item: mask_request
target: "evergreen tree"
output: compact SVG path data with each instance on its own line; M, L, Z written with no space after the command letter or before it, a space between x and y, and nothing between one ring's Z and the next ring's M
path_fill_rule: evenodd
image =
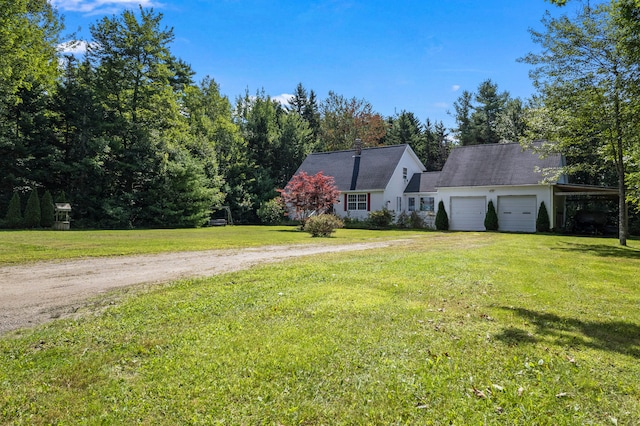
M477 94L475 96L476 103L471 118L474 130L476 142L480 144L496 143L500 142L500 138L496 131L496 126L500 115L505 109L509 96L508 92L498 92L498 86L489 79L484 81L479 85Z
M41 212L41 223L40 223L43 228L50 228L53 226L55 213L53 199L51 194L49 190L46 190L42 197L40 204Z
M27 201L24 214L24 223L25 227L31 229L36 228L40 226L41 218L41 210L39 198L36 189L32 189Z
M60 160L52 165L52 178L46 186L55 194L64 189L68 190L70 199L82 201L75 206L74 215L76 226L97 227L104 215L103 207L104 201L109 196L110 180L110 172L105 166L112 159L109 143L111 120L106 114L101 104L97 89L97 72L90 62L86 60L80 63L72 56L67 56L64 62L64 73L58 83L52 102L53 127L56 133L56 143L59 148Z
M437 230L449 230L449 223L448 216L445 209L443 201L441 200L438 205L438 209L436 215L435 221L435 225Z
M549 232L550 228L550 221L548 213L544 201L542 201L540 205L536 221L536 230L539 232Z
M228 98L220 94L219 85L212 79L206 76L198 86L189 89L185 98L191 132L204 142L209 144L204 152L208 152L212 147L215 151L211 157L216 159L216 168L212 163L207 170L208 175L213 179L216 173L221 182L220 190L221 194L214 206L228 205L235 220L241 222L247 206L252 205L251 180L256 167L248 157L247 142L243 139L240 127L234 120L232 106Z
M302 116L307 107L308 101L308 97L307 90L303 87L302 83L298 83L293 96L288 100L289 106L289 110L295 112Z
M23 226L23 219L21 211L21 202L19 194L16 192L14 192L10 201L9 204L5 219L5 225L6 227L15 229Z
M471 117L473 106L472 104L473 96L471 92L465 90L458 99L454 102L455 116L457 127L454 132L459 144L463 146L477 144L472 124Z
M384 141L385 145L409 144L413 150L421 161L426 165L428 156L427 146L423 130L423 126L412 112L402 111L400 114L389 119L390 125L385 136Z
M496 143L506 140L511 137L515 138L522 135L523 129L523 118L524 112L520 101L511 99L508 92L499 92L497 84L488 79L479 84L477 93L464 91L454 104L457 127L454 133L460 144L465 145Z
M488 206L484 221L484 226L487 231L497 231L499 226L498 221L498 217L492 200L489 200Z
M315 92L312 90L310 90L308 99L303 112L302 117L308 122L308 126L312 133L314 146L318 144L318 139L320 134L321 128L321 124L319 108L317 98Z

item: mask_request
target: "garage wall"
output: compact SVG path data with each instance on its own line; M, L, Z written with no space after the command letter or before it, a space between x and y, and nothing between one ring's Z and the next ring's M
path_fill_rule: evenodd
M532 185L528 186L500 187L473 187L451 188L438 188L438 199L442 200L450 220L452 223L451 197L486 197L486 204L490 199L499 210L498 197L517 196L536 196L536 204L533 222L535 223L535 219L541 202L544 201L550 216L551 226L555 228L555 215L550 213L554 211L554 200L552 194L554 188L550 185ZM458 229L461 230L477 230L475 229ZM533 230L525 232L535 232L535 228ZM485 230L483 225L481 230Z

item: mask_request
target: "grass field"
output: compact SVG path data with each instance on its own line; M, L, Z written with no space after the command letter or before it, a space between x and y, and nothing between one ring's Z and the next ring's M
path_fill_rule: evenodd
M199 250L230 249L271 245L296 244L315 244L319 242L306 233L300 232L293 226L235 226L192 229L89 231L80 230L63 232L57 231L0 231L0 265L59 259L127 255ZM416 233L412 231L374 231L341 229L336 232L335 237L319 241L325 244L340 244L374 240L403 238Z
M486 233L424 233L408 240L405 246L356 253L322 255L205 279L189 280L111 294L78 318L54 322L38 328L0 337L0 423L13 424L300 424L450 424L635 425L640 419L640 243L635 239L624 249L613 239Z

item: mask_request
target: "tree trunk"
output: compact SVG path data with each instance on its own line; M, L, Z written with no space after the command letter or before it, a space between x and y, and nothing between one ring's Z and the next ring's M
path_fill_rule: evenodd
M620 117L621 112L620 108L619 81L617 71L616 72L616 92L614 102L614 114L616 137L616 166L618 178L619 208L619 242L621 246L627 246L628 222L628 214L626 198L625 172L624 155L624 150L622 128Z

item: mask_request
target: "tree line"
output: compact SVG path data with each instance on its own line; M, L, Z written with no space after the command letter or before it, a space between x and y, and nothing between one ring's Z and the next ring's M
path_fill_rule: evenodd
M394 117L382 118L365 99L348 98L330 91L326 99L320 101L315 92L298 83L290 102L285 106L266 95L263 90L238 96L234 103L221 93L218 84L208 76L196 83L192 67L172 54L173 29L162 26L162 14L143 8L100 19L90 27L91 38L84 58L57 54L62 26L55 9L47 2L14 1L11 12L0 17L0 55L3 75L0 90L0 211L5 212L14 193L26 200L30 192L51 192L55 201L71 202L75 227L120 228L143 227L187 227L204 225L217 207L230 206L235 222L252 224L260 220L255 212L282 189L304 158L312 151L350 149L356 137L369 146L409 142L430 169L441 168L450 146L443 123L420 122L412 113L404 112ZM34 39L12 37L20 32Z
M513 98L490 79L481 82L476 92L463 91L452 107L456 126L447 130L442 122L423 121L407 110L385 118L365 99L349 98L330 91L324 99L299 83L287 105L279 103L260 90L239 95L233 102L221 94L219 85L208 76L196 82L190 65L170 52L175 32L162 24L162 14L143 8L100 19L91 26L87 52L82 58L58 54L63 21L49 2L18 0L6 3L0 22L0 212L5 212L14 193L26 200L30 192L50 192L55 200L71 202L75 227L117 228L201 226L218 206L230 206L235 222L256 223L260 207L274 198L309 152L350 149L355 139L361 139L365 147L408 143L430 172L441 169L453 145L549 140L546 149L566 155L568 172L573 182L620 187L621 235L627 232L627 201L640 205L640 144L638 140L640 8L634 0L613 0L584 6L575 17L543 18L543 30L530 32L543 51L524 56L521 60L533 66L531 75L538 93L528 100Z

